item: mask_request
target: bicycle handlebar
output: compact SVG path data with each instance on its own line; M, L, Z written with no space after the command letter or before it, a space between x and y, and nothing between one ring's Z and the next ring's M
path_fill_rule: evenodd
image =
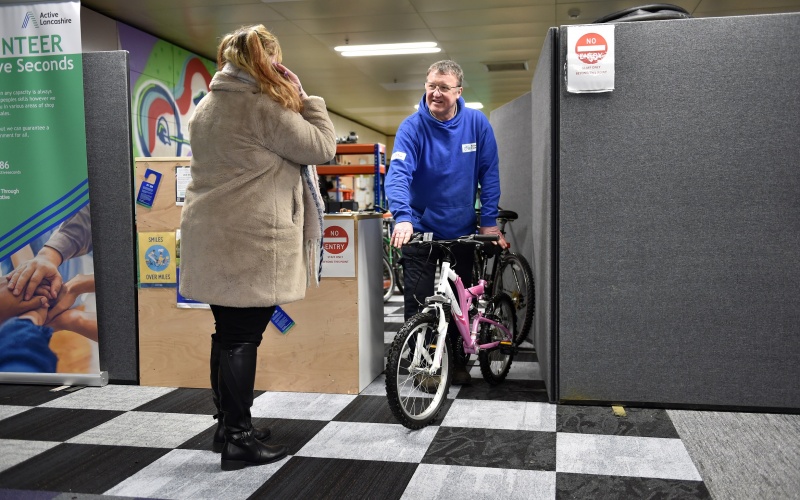
M411 239L405 244L435 244L448 246L449 245L461 243L468 243L477 244L487 242L499 241L499 235L493 234L472 234L459 237L455 239L433 240L431 239L426 241L424 238L425 234L431 234L429 233L413 233Z

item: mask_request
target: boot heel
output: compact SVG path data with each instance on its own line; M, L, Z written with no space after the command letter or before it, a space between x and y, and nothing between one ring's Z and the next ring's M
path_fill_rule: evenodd
M215 453L221 453L224 447L224 440L223 442L213 441L212 444L212 451Z
M230 471L239 470L247 466L248 462L240 460L231 460L221 459L221 469L224 471Z

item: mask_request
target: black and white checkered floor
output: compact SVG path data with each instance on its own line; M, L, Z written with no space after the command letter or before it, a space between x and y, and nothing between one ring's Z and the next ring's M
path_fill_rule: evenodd
M386 402L383 375L358 395L258 392L252 411L256 425L272 428L274 442L288 445L291 455L277 463L230 472L220 471L219 455L209 451L214 424L210 390L112 385L69 392L41 386L0 385L0 498L76 498L75 494L167 499L338 498L498 498L709 498L709 491L665 410L626 408L626 416L616 416L611 408L548 404L534 352L524 352L515 359L508 381L491 389L474 366L472 386L454 387L438 422L420 431L410 431L395 422ZM402 298L396 297L385 306L387 345L402 322Z

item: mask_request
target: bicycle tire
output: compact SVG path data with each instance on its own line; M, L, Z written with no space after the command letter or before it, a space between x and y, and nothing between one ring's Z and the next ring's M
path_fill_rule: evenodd
M395 283L395 275L391 265L385 255L383 258L383 303L387 302L391 297L394 291Z
M389 350L385 372L387 400L391 411L397 420L405 427L413 430L425 427L437 418L446 399L451 382L452 374L450 370L453 360L450 340L446 338L438 379L433 375L425 374L420 371L430 366L429 360L422 355L418 366L412 367L413 360L418 339L424 339L425 352L431 357L432 348L431 340L435 341L437 320L433 313L419 313L408 320L396 335ZM435 387L430 384L432 380Z
M483 322L479 334L479 343L484 344L496 341L505 340L512 342L514 337L516 316L513 302L507 294L501 293L492 298L487 304L485 316L494 320L506 327L510 332L512 338L508 338L505 332L494 326ZM478 356L481 372L485 380L491 385L497 385L506 379L513 361L513 350L509 352L510 347L503 347L499 346L494 348L480 351Z
M404 294L404 274L403 267L400 261L402 254L400 250L392 247L391 251L393 252L392 259L392 263L395 275L395 285L398 290L400 294Z
M515 305L517 332L514 340L516 345L521 344L527 337L531 329L535 310L535 294L533 274L529 263L521 254L510 252L504 256L499 269L495 291L507 293Z

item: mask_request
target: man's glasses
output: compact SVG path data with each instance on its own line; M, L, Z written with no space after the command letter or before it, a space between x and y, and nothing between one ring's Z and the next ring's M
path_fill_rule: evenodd
M438 89L440 93L445 94L455 90L461 87L452 87L445 85L437 85L426 81L425 87L429 92L433 92Z

